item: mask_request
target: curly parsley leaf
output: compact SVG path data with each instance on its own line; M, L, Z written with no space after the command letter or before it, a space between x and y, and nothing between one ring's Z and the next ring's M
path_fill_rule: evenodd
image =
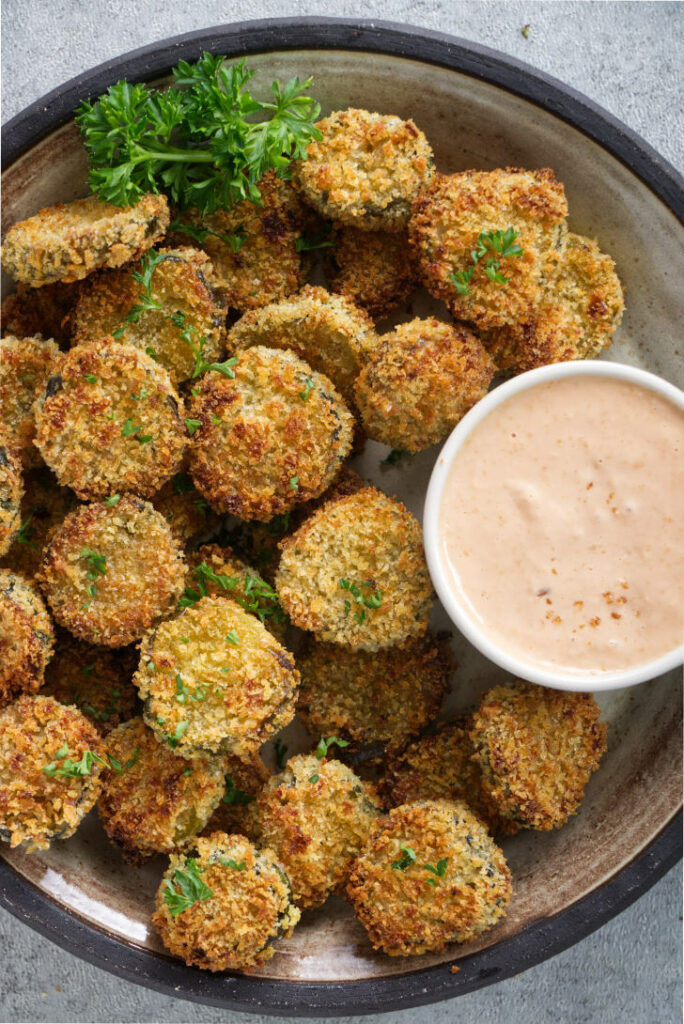
M163 892L164 903L169 910L171 916L175 917L187 910L197 902L207 901L213 896L213 892L199 876L206 870L200 866L196 858L188 857L185 861L184 869L180 868L175 869L171 878L167 880Z

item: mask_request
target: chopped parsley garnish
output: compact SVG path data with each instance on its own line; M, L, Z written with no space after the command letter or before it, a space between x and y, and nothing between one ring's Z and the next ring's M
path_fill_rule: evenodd
M284 768L287 758L288 747L281 740L276 738L274 742L274 749L277 767L280 769Z
M121 494L114 494L106 499L105 504L109 507L115 507L119 502L121 498Z
M332 228L332 222L327 220L324 230L310 238L302 237L297 238L295 242L295 249L299 252L311 251L332 246L334 243L330 236Z
M235 629L231 629L226 635L225 640L232 645L237 646L241 643L238 635Z
M128 418L125 422L121 432L121 437L128 437L133 436L141 444L149 443L152 439L152 435L148 435L140 433L143 430L142 425L134 426L132 418Z
M178 724L172 734L166 734L164 738L167 744L171 749L175 749L185 734L189 723L186 721ZM163 720L157 719L160 724L163 724Z
M391 867L393 869L404 871L405 870L416 862L416 853L412 847L402 845L400 848L402 856L398 859L392 862Z
M91 384L95 384L97 382L97 378L95 374L85 373L87 374L83 374L84 379Z
M277 593L259 576L246 572L243 579L214 572L204 560L194 571L194 576L197 582L196 587L186 587L183 595L179 601L179 608L189 607L209 594L207 583L212 583L224 591L234 591L241 583L243 593L234 594L234 600L245 610L254 614L263 622L270 617L275 624L285 623L286 616L280 605Z
M290 529L291 521L291 511L286 512L275 516L264 525L269 535L280 538Z
M178 472L172 478L172 488L175 495L180 495L184 493L190 492L195 490L194 482L192 480L186 473Z
M188 698L197 702L205 699L207 694L206 689L200 686L194 692L189 689L183 681L180 674L176 674L176 699L178 703L185 704ZM187 728L187 723L182 723L185 727L179 736L173 738L181 738Z
M237 862L233 859L224 857L218 857L218 863L226 867L230 868L234 870L241 871L245 869L246 865L244 861Z
M305 386L303 391L299 392L299 396L303 401L307 401L310 393L313 387L313 378L308 377L305 382Z
M318 782L319 780L319 775L317 774L313 774L313 775L309 777L308 781L310 782L308 783L314 784Z
M201 428L201 420L196 419L186 418L185 421L186 427L190 436L193 436L197 429Z
M486 275L492 282L506 284L511 279L500 273L501 259L521 257L523 251L516 241L520 233L510 226L504 231L499 230L486 232L480 232L475 248L470 252L471 264L466 270L449 274L449 278L459 295L465 296L469 294L469 285L472 279L476 265L490 252L494 254L488 257L483 269Z
M381 461L380 465L387 465L385 466L395 465L400 459L406 455L406 451L392 448L387 457L382 460Z
M443 858L438 861L436 866L427 863L422 865L425 870L440 878L444 877L447 868L448 858ZM427 883L434 887L437 884L434 878L426 879Z
M330 746L335 745L344 748L350 746L349 741L333 736L327 739L321 738L316 748L316 756L319 760L326 757Z
M39 546L33 542L34 528L32 521L34 518L35 512L31 512L27 518L22 522L17 535L17 543L23 544L27 545L35 550L39 550Z
M213 414L211 414L211 420L212 424L216 426L220 425L222 421L220 417Z
M87 547L82 549L79 557L87 562L89 567L87 572L86 577L89 582L87 589L90 600L82 605L82 608L87 608L97 594L97 586L95 581L100 577L106 575L106 557Z
M364 595L358 585L346 579L340 578L339 583L341 589L350 592L354 598L356 603L363 606L360 611L354 613L354 617L361 626L366 618L366 608L372 609L376 609L380 607L382 603L382 593L380 588L374 586L373 582L362 582L360 586L368 588L374 587L373 591L369 596ZM347 616L351 608L351 602L345 599L344 608L344 612Z
M108 756L110 764L108 765L118 774L120 774L133 766L137 761L140 751L140 747L137 746L131 758L122 765L118 760L109 755Z
M51 777L81 778L90 775L93 765L97 763L109 767L108 762L87 748L78 762L67 756L69 752L68 745L64 745L57 751L55 756L56 760L43 767L43 772ZM61 765L57 764L58 759L62 761Z
M225 775L226 790L223 799L223 803L232 806L245 806L253 802L255 797L237 788L231 776L228 774Z
M200 867L196 858L188 857L185 861L185 870L178 868L174 871L171 879L167 879L163 892L164 903L173 917L177 916L191 907L194 903L206 901L213 896L213 892L199 876L204 873L204 868Z
M299 491L299 478L296 474L295 476L291 477L289 481L289 486L291 490L295 491Z
M138 395L131 393L130 396L132 400L137 401L142 400L148 396L147 388L143 386L140 391Z

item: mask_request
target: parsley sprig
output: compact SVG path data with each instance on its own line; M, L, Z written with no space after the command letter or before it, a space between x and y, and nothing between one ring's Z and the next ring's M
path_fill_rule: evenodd
M241 584L243 593L234 595L234 599L243 609L256 615L262 623L269 619L275 624L284 624L287 617L280 604L278 596L274 589L257 575L247 572L241 577L217 573L203 560L195 569L193 574L196 581L196 587L188 586L179 601L179 608L190 607L202 598L208 596L209 592L207 584L211 583L225 591L233 591Z
M449 274L449 278L459 295L466 297L469 293L469 285L472 279L477 264L490 252L494 254L488 258L483 268L486 275L492 282L506 284L511 279L500 273L501 259L520 257L524 252L516 240L520 233L510 226L505 231L499 230L487 232L480 232L475 248L470 253L471 265L463 271L459 271Z
M380 607L382 603L382 593L379 587L374 586L373 582L367 581L363 581L360 586L368 588L373 587L373 592L367 596L362 593L360 587L356 584L344 578L339 578L339 584L341 589L350 593L354 598L356 603L363 606L360 612L354 612L354 617L360 625L365 621L366 615L366 608L371 609L376 609ZM345 615L347 615L351 609L351 601L345 601Z
M415 850L411 846L400 845L401 857L391 863L391 869L404 871L408 868L416 864L417 858ZM443 858L438 861L436 866L428 863L419 866L436 877L429 877L424 880L431 886L435 887L437 883L436 879L445 877L448 863L448 858Z
M184 869L180 868L175 869L171 878L166 881L163 892L164 902L173 918L187 910L197 902L209 900L213 896L213 892L199 876L204 873L205 869L199 866L197 859L192 857L186 857L184 865Z
M261 200L257 182L269 169L284 177L292 159L304 157L309 141L322 138L315 124L321 109L306 93L313 79L302 82L296 77L283 84L272 82L272 102L257 101L245 87L255 73L246 67L244 60L228 65L223 57L206 53L193 65L182 60L173 71L173 85L164 91L120 80L93 103L84 101L75 114L89 159L89 187L102 200L122 206L137 202L146 192L165 192L180 207L196 206L202 215L245 198L257 203Z
M322 737L317 745L315 753L317 758L321 760L326 757L330 746L335 745L344 748L350 746L349 742L336 736L332 736L327 739Z

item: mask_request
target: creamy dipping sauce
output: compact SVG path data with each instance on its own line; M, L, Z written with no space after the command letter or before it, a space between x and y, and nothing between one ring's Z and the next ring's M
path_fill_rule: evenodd
M493 409L474 429L455 455L444 487L439 516L439 545L447 577L457 597L491 641L527 663L581 675L635 667L665 654L682 644L684 629L684 413L662 395L636 384L607 378L581 375L539 384L514 395Z

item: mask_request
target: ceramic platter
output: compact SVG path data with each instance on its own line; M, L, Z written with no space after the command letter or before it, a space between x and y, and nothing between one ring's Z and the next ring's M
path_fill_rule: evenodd
M557 833L523 833L503 842L513 873L515 894L505 921L477 943L441 954L405 959L376 955L342 898L304 915L300 925L265 967L250 976L202 973L166 956L148 921L163 863L161 858L141 871L126 868L91 814L75 837L37 855L5 851L0 859L0 900L7 909L64 948L120 976L183 998L239 1010L328 1017L436 1002L510 976L562 950L605 922L653 884L679 857L681 688L678 672L643 685L601 696L600 702L609 725L609 751L590 783L579 815ZM615 259L626 290L627 311L608 359L639 365L683 385L678 292L684 279L683 192L677 173L639 138L584 97L512 59L453 38L401 26L317 19L236 24L183 36L125 55L69 82L7 124L3 140L3 226L32 214L44 205L85 195L86 161L70 116L80 99L97 96L118 79L159 81L179 59L196 60L204 49L234 57L245 55L267 85L274 78L315 75L314 92L325 111L353 106L413 118L430 139L441 171L503 166L552 167L567 189L571 230L594 237ZM387 468L379 465L388 450L371 442L354 468L420 515L436 448ZM445 713L470 707L478 693L506 677L456 634L452 642L458 667ZM447 310L417 293L395 319ZM436 606L433 625L448 629L445 613ZM291 751L303 739L291 737Z

